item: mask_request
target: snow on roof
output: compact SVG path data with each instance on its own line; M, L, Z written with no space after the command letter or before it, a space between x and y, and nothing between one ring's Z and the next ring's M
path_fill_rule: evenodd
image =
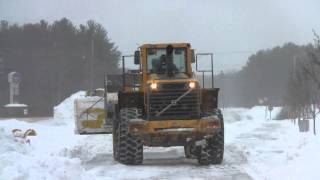
M28 107L28 105L24 104L8 104L3 107Z

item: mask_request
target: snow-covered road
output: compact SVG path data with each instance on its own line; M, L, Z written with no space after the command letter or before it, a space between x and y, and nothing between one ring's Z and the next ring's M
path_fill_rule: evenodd
M319 175L314 172L320 159L320 142L318 137L308 133L302 134L298 132L297 127L288 121L265 120L265 112L263 107L257 107L250 109L225 109L223 113L225 117L225 157L222 165L210 166L199 166L195 160L185 159L183 149L178 147L162 148L145 148L144 165L134 166L128 166L120 164L114 161L112 155L112 139L111 135L80 136L73 133L74 129L72 111L72 103L74 98L70 97L56 109L55 118L43 121L29 122L18 121L13 119L0 121L0 180L19 179L95 179L223 179L319 179ZM31 128L35 129L39 135L31 139L31 145L26 145L16 141L10 131L15 128L26 129ZM280 109L274 109L275 113Z

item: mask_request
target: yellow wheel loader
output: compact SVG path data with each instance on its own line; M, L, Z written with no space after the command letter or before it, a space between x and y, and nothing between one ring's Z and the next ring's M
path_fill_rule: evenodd
M134 55L122 57L122 88L115 94L108 93L109 80L106 75L104 93L103 97L90 97L86 100L76 100L76 117L77 133L82 134L91 134L112 133L113 137L113 151L114 159L121 163L134 165L143 163L143 146L157 147L184 146L185 154L186 158L190 158L197 159L200 165L219 164L223 161L224 145L224 126L222 113L217 106L219 88L214 88L213 73L213 57L212 53L207 53L195 54L189 43L170 43L166 44L145 44L139 47L139 50L135 51ZM209 56L211 60L211 65L209 70L198 70L198 56ZM133 58L135 64L140 67L136 70L127 70L125 66L126 62L129 57ZM212 88L204 88L204 74L207 72L211 73L212 83ZM196 71L202 73L202 88L199 82L195 77L195 72L192 71L192 63L196 63ZM92 103L84 105L88 101Z

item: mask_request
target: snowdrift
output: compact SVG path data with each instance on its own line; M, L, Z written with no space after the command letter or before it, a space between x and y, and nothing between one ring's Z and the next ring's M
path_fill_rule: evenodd
M90 177L81 164L80 159L61 156L62 150L69 146L73 146L76 142L78 138L74 137L72 128L73 120L73 99L83 95L82 91L71 96L55 108L55 114L54 118L43 122L29 123L13 119L3 120L0 121L0 179L6 180L15 179L28 179L32 180L39 179L91 179ZM36 130L38 135L30 139L32 144L28 145L23 143L13 136L11 130L15 128L24 130L31 128Z
M80 98L85 96L85 91L81 91L72 95L68 98L66 99L57 106L54 109L54 121L53 121L55 125L69 125L74 124L74 103L75 99Z

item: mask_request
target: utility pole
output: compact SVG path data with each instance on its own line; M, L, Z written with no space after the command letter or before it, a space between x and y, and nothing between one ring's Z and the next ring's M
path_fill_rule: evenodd
M296 81L296 55L294 55L293 58L293 72L292 77L293 81ZM296 123L296 117L293 117L293 121L295 125Z
M91 43L91 53L90 68L90 93L94 92L93 91L93 72L94 56L94 38L92 34Z

